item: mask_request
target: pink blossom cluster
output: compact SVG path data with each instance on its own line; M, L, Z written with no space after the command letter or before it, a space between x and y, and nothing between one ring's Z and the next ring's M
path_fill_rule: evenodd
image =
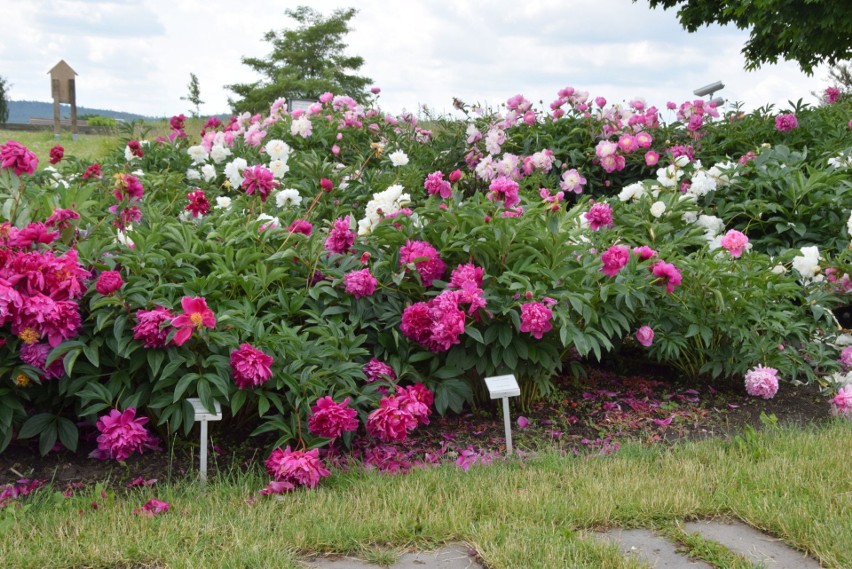
M64 148L60 145L56 145L50 149L49 156L49 164L54 165L60 162L64 156Z
M583 190L583 187L587 182L586 178L581 175L577 169L569 169L562 173L560 184L559 184L560 188L566 192L573 192L577 194L581 194Z
M506 209L511 209L520 203L519 192L519 186L517 182L510 178L505 176L499 176L490 182L489 188L488 199L493 202L496 201L501 201Z
M344 275L345 289L347 293L351 294L356 298L361 298L367 296L371 296L375 291L378 284L377 280L372 274L368 268L352 271Z
M852 346L846 346L842 351L839 360L845 371L846 370L852 370Z
M392 396L382 398L379 408L369 414L366 425L368 434L383 442L401 442L406 440L409 433L419 425L429 424L429 417L434 400L434 394L422 384L418 383L410 386L398 388Z
M823 96L823 100L828 104L834 104L840 98L841 92L838 88L833 86L830 86L825 89Z
M650 347L652 345L654 337L654 330L650 326L644 325L637 330L635 337L637 342L646 347Z
M452 194L452 188L449 181L443 179L444 174L440 171L435 171L427 176L424 182L424 187L429 195L438 195L443 199L449 198Z
M302 234L308 237L312 234L313 229L313 225L309 221L302 219L295 219L288 228L289 233L297 233Z
M2 510L20 497L29 495L36 490L44 486L44 482L40 480L20 479L15 482L0 486L0 510Z
M164 501L154 499L150 499L140 508L133 509L133 515L153 517L170 510L170 504Z
M452 273L449 286L449 290L457 290L456 299L459 305L468 305L468 314L474 314L477 310L486 306L486 301L482 287L484 275L484 269L471 263L463 265L458 265Z
M674 287L682 284L682 275L675 265L661 261L658 261L650 266L650 269L654 277L656 277L660 280L659 284L665 284L667 293L671 293L674 291Z
M141 341L145 348L162 348L168 345L168 338L169 334L172 329L170 325L175 316L169 309L161 306L157 306L151 310L140 309L136 312L135 317L137 323L133 329L133 335L134 339Z
M146 450L159 450L157 439L150 434L144 426L148 421L147 417L136 417L136 408L128 408L123 412L113 409L106 415L99 418L96 425L101 434L97 438L98 448L90 453L91 457L103 460L112 459L123 462L134 452L142 453Z
M242 185L248 195L254 195L256 192L260 197L264 203L274 189L280 186L280 182L276 180L272 171L262 165L258 164L244 169L242 173L244 179Z
M362 368L368 382L372 382L377 381L386 377L392 381L396 379L396 374L393 368L388 364L376 358L371 358Z
M734 258L740 257L748 245L748 237L740 231L731 229L727 232L721 241L721 246L728 250Z
M615 171L620 171L624 169L626 165L626 160L624 156L619 153L620 148L618 143L607 140L600 140L596 147L595 151L597 159L601 166L607 173L611 173Z
M831 400L832 406L832 413L836 415L852 418L852 384L846 384L839 389L835 397Z
M549 149L544 149L544 150L536 152L529 156L524 157L522 170L524 175L528 176L536 172L541 172L548 173L552 168L555 157L553 151Z
M210 209L210 203L204 191L200 189L197 189L187 194L188 204L185 208L193 217L198 218L207 214Z
M615 277L622 268L629 262L630 254L630 248L620 245L613 245L601 255L601 260L603 264L601 271L609 277Z
M778 132L789 132L798 127L798 121L796 115L791 113L787 113L776 116L775 121L775 127Z
M108 296L119 290L123 285L124 283L119 272L107 270L108 271L102 271L98 278L96 285L96 290L100 295Z
M120 173L115 176L116 186L114 189L113 194L118 203L109 207L108 210L117 217L112 223L117 229L124 230L128 225L141 221L142 213L138 206L144 194L144 188L138 178L132 175Z
M230 365L236 386L240 389L247 389L264 385L272 376L271 366L274 362L272 357L248 343L244 343L230 353Z
M350 216L337 219L333 223L332 228L325 242L325 249L333 253L344 254L348 252L354 243L356 236L355 232L350 229Z
M311 407L312 414L307 422L310 432L318 436L333 439L340 437L345 432L356 431L358 427L357 414L356 410L348 407L351 398L345 398L341 403L337 403L329 396L325 396L317 400L316 404Z
M705 115L718 118L719 114L715 102L706 102L700 98L692 101L687 101L681 104L678 110L677 115L678 120L686 124L686 128L693 132L700 130L704 123Z
M266 470L274 480L289 485L289 489L293 489L298 486L305 486L312 489L319 483L320 479L331 475L319 458L319 448L306 451L292 450L288 446L283 450L279 447L273 451L266 461Z
M539 191L539 196L543 199L545 203L549 203L551 211L555 212L561 210L561 203L564 199L564 191L557 192L555 195L551 195L549 190L546 188L541 188Z
M405 308L402 315L401 330L406 337L419 343L434 352L443 352L449 350L451 346L460 343L460 337L465 331L465 313L459 308L460 298L460 291L446 290L427 302L419 302Z
M603 202L599 202L594 204L590 207L589 211L584 214L584 218L589 222L589 226L591 229L596 231L602 228L609 228L614 226L612 211L611 206L607 203Z
M764 367L760 364L745 374L745 387L747 392L750 396L771 399L777 393L779 386L777 374L779 370L769 367Z
M552 322L553 314L550 308L544 304L539 302L524 303L521 307L521 320L520 331L530 333L537 339L541 339L543 335L552 329Z
M0 168L9 169L13 170L16 176L20 176L24 174L32 175L35 171L38 165L38 159L34 153L25 146L13 140L9 140L4 144L0 146Z
M445 271L446 267L437 250L430 244L424 241L409 241L400 249L399 258L399 265L403 268L409 264L413 263L423 285L427 287L431 286L434 280L441 279Z

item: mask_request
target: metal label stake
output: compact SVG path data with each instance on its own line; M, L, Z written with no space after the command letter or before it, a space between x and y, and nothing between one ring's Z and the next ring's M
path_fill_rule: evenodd
M492 399L502 398L507 454L509 456L513 455L509 405L509 397L520 396L520 388L514 375L505 375L484 378L491 398Z

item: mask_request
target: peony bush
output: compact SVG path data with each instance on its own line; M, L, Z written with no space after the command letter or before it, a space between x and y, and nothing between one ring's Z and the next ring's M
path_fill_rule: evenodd
M275 101L268 114L208 120L201 133L188 133L180 116L171 120L172 135L149 141L135 131L103 162L89 165L66 156L39 172L34 154L13 140L0 145L0 370L0 451L14 439L38 438L42 454L60 444L75 450L81 433L97 444L96 457L124 460L194 426L189 396L223 404L232 426L275 435L269 493L316 485L327 472L316 449L323 445L348 445L359 431L375 442L366 455L392 465L386 444L404 440L434 412L457 411L483 392L482 377L513 372L521 381L524 405L549 392L555 373L579 373L590 358L650 358L694 379L740 377L755 396L770 397L787 382L821 382L843 368L832 309L848 303L852 149L852 100L842 95L813 108L798 103L785 114L766 108L747 115L698 100L656 108L639 99L622 105L592 104L587 93L565 87L547 110L539 110L519 94L495 111L459 104L464 120L392 116L343 95L326 94L308 109L286 112L286 100ZM845 415L847 391L836 392L835 407Z

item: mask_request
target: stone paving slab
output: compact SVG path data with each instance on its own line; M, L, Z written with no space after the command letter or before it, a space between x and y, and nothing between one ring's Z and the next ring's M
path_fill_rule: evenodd
M696 532L706 539L714 541L755 563L761 564L768 569L820 569L820 564L805 554L786 545L779 539L765 534L743 523L706 520L686 523L683 528L688 532Z
M410 553L403 554L398 561L389 567L391 569L485 569L476 560L474 551L465 544L461 543L450 543L434 551ZM305 562L306 568L311 569L376 569L382 566L373 564L351 557L343 557L341 558L320 558Z
M603 533L595 534L598 538L613 542L621 551L624 555L634 557L647 564L654 569L714 569L704 562L690 559L685 555L677 551L675 544L651 531L643 529L631 529L627 530L615 528Z

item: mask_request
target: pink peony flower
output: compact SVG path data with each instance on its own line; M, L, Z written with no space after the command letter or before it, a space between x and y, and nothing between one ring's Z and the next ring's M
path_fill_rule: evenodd
M755 397L761 397L765 399L771 399L777 393L779 385L778 386L777 370L770 367L764 367L760 364L756 367L751 369L745 376L745 387L748 394Z
M457 169L452 171L449 175L449 180L452 184L457 182L462 178L463 174L461 170Z
M81 318L78 304L70 300L57 301L39 292L29 296L22 297L22 306L18 311L12 325L12 333L18 335L26 330L33 330L36 334L36 339L47 337L50 346L55 347L63 341L76 336L81 326Z
M197 218L207 214L210 208L210 203L203 190L195 190L187 194L187 198L189 203L184 210L191 212L192 216Z
M487 197L491 201L502 201L505 208L509 209L513 208L520 203L519 192L519 187L518 183L511 179L504 176L499 176L490 183L489 188L490 191Z
M428 287L431 286L433 281L442 278L446 265L441 259L436 249L428 243L423 241L407 241L405 246L400 249L399 263L401 267L413 262L424 286Z
M281 184L276 180L272 171L259 164L252 167L246 168L243 171L244 180L242 186L248 195L253 195L256 191L264 203L272 191Z
M172 320L172 325L179 330L172 339L177 346L182 346L191 336L194 329L200 330L203 327L214 328L216 324L215 316L212 310L208 308L204 297L190 297L186 296L182 298L181 303L184 313L178 316Z
M173 320L174 316L169 310L162 306L158 306L151 310L138 310L135 315L137 323L133 329L134 339L142 341L145 348L164 348L167 344L167 340L171 327L163 325Z
M440 195L441 198L446 199L452 195L452 188L449 182L443 179L443 173L440 171L436 171L431 174L429 174L424 182L424 187L429 195Z
M551 310L542 303L536 302L530 302L521 306L521 321L520 332L530 332L536 339L541 339L543 335L552 329L552 322L553 314Z
M519 416L517 419L517 424L519 428L524 429L528 428L529 424L530 423L528 418L524 416Z
M383 442L401 442L406 440L409 432L416 428L418 424L418 419L402 406L400 398L395 397L386 397L381 400L379 408L371 412L368 416L366 427L368 434Z
M642 345L646 347L650 347L653 341L654 337L654 332L652 328L646 325L642 325L637 331L635 335L636 340Z
M840 361L846 371L847 370L852 369L852 346L848 346L841 351Z
M402 315L401 330L405 336L418 342L434 352L440 352L449 350L451 346L460 343L460 336L465 330L465 314L458 306L458 291L446 290L428 302L419 302L405 308Z
M325 396L317 400L316 404L311 408L312 414L308 422L310 432L319 436L332 439L339 437L345 432L356 431L359 424L356 418L358 411L347 407L351 399L347 397L339 405L329 396Z
M655 150L646 152L644 157L646 165L650 167L655 166L659 163L660 155Z
M146 429L144 425L149 421L147 417L135 418L136 412L135 408L128 408L123 413L115 409L100 418L96 425L101 434L97 437L98 447L88 456L102 460L113 459L124 462L133 452L144 453L145 449L159 450L157 441Z
M270 367L273 363L273 358L247 343L242 343L238 349L232 351L230 355L230 363L236 386L240 389L245 389L259 386L267 382L271 377L272 373Z
M633 247L633 254L639 257L641 262L642 261L649 259L655 256L657 253L656 251L645 245L640 247Z
M38 165L38 157L26 147L13 140L9 140L6 144L0 146L0 168L6 168L13 169L17 176L24 174L32 175L35 171Z
M837 395L831 400L832 406L832 413L839 416L844 416L852 418L852 384L847 384L839 389Z
M396 373L390 365L375 358L372 358L368 363L363 366L363 370L368 382L373 382L382 379L386 376L392 380L396 380Z
M58 208L53 211L53 213L45 220L44 225L51 228L55 227L58 229L64 229L71 226L70 220L79 219L80 215L72 209L66 209Z
M832 104L836 102L839 98L841 94L840 90L837 87L830 86L825 89L823 99L827 104Z
M567 192L572 192L579 194L583 192L583 187L588 181L581 175L577 169L569 169L564 172L561 177L561 181L558 183L561 189Z
M288 229L289 233L299 233L309 237L312 233L313 227L311 223L306 220L302 219L295 219L291 224Z
M434 395L432 391L427 388L421 383L416 384L398 389L395 395L399 400L400 408L406 411L416 418L419 424L428 425L429 421L428 417L431 413L431 408L434 402Z
M603 263L602 272L610 277L615 277L618 273L629 261L630 255L630 251L628 247L620 245L613 245L600 256Z
M108 296L117 291L122 287L124 283L119 272L117 271L102 271L96 284L96 290L100 295Z
M330 473L319 459L319 449L314 449L307 451L291 451L289 446L284 450L278 448L273 451L266 462L266 470L277 482L288 482L296 486L303 485L309 488L315 487L323 477L328 477Z
M140 515L153 517L161 513L167 512L170 508L170 504L166 502L154 499L150 499L141 509L134 509L133 512L136 515Z
M60 145L56 145L50 149L49 154L49 163L54 165L60 162L64 156L64 148Z
M333 253L344 254L348 252L354 243L356 236L355 232L350 229L350 216L335 220L332 228L325 242L325 249Z
M780 114L775 119L775 127L777 131L782 132L787 132L791 131L797 127L798 125L797 117L793 114Z
M334 187L333 183L330 179L326 178L322 178L320 181L320 186L322 190L326 192L330 192L332 191Z
M100 179L102 176L101 165L97 163L94 163L87 167L82 176L84 180L91 178L95 178Z
M739 231L731 229L727 232L721 241L721 245L730 252L733 257L737 258L741 256L748 244L748 237Z
M42 379L49 380L60 378L64 373L63 357L55 360L47 367L46 363L48 356L52 349L50 345L45 343L24 344L20 347L20 357L23 362L37 369L42 372Z
M350 272L344 275L345 287L345 291L357 298L361 298L367 296L371 296L375 291L378 282L371 273L369 268L359 270Z
M597 230L603 227L607 228L614 226L611 206L604 202L593 204L589 211L584 214L585 219L587 219L592 230Z
M668 293L673 293L674 287L680 285L682 281L682 276L678 269L672 264L661 261L652 264L650 269L653 275L661 280L659 284L665 284Z

